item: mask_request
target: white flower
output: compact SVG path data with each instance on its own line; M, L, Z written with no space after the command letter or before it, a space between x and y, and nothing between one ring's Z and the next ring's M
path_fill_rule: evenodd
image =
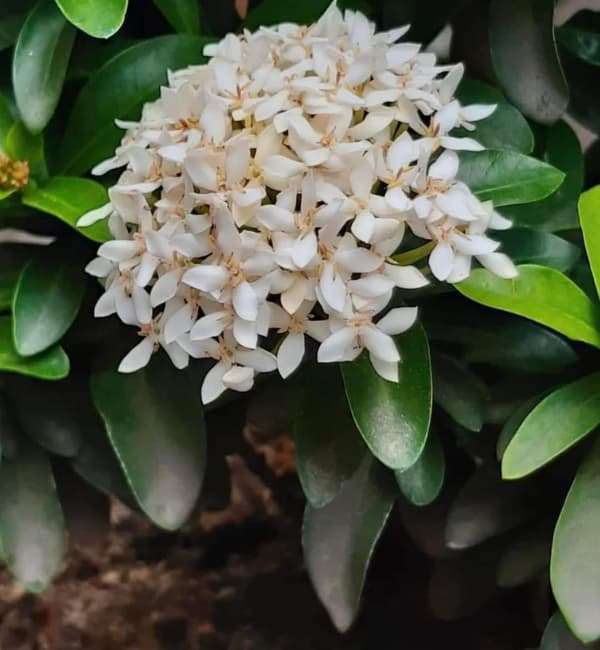
M77 224L84 227L106 218L114 239L102 245L86 270L101 281L105 289L94 309L98 317L114 315L138 329L143 339L121 362L121 371L132 372L146 365L157 348L164 348L178 368L186 366L190 357L215 360L202 385L202 399L207 404L228 388L244 392L252 387L257 373L278 370L284 378L296 370L306 353L306 336L319 342L318 361L349 361L366 349L376 371L388 381L398 381L400 352L391 336L405 331L416 320L416 307L394 308L378 321L372 319L386 308L395 289L414 290L428 283L424 270L391 260L407 233L428 242L430 272L436 279L456 282L467 277L474 260L502 277L514 277L516 269L487 231L510 226L488 203L481 203L459 178L459 158L455 150L481 150L477 139L454 136L454 128L471 130L494 110L494 106L462 106L454 97L464 71L462 65L441 65L418 44L399 42L407 26L382 33L360 12L339 10L334 2L314 25L306 27L289 23L227 37L205 48L209 63L171 72L158 100L145 105L138 122L116 122L127 131L114 156L94 168L94 174L123 168L107 204L84 215ZM262 348L275 331L279 336L271 352Z

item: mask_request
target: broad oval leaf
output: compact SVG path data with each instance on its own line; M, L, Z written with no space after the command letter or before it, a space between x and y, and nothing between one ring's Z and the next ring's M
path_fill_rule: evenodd
M144 370L128 375L112 369L96 371L92 376L92 392L94 403L104 422L108 435L140 506L150 519L163 528L173 530L181 526L191 513L200 493L205 471L206 445L203 414L199 396L193 390L187 374L175 369L169 360L158 357Z
M417 461L425 445L431 417L432 401L432 377L428 342L422 326L418 325L395 339L402 356L399 383L390 382L381 378L374 370L366 354L351 363L343 363L341 367L348 402L355 422L367 445L378 459L390 468L400 470L407 469Z
M156 6L175 30L179 33L200 34L200 0L153 0Z
M557 270L533 265L523 265L519 268L519 275L513 279L502 279L483 269L474 270L468 279L455 285L462 294L474 301L489 307L517 314L540 323L557 331L574 340L585 342L596 347L600 347L600 308L573 282Z
M395 496L391 477L376 459L368 454L355 474L343 487L339 494L327 505L318 509L308 505L305 511L302 534L305 562L311 580L319 598L328 612L336 628L341 632L348 631L357 615L366 574L374 550L391 510Z
M556 611L547 625L542 638L539 650L598 650L600 644L596 643L590 644L584 644L575 637L569 629L560 611Z
M555 192L543 200L523 205L506 206L501 213L511 219L514 224L531 227L537 230L554 231L570 229L578 227L577 208L577 201L582 190L584 179L584 159L580 141L572 128L565 121L559 121L546 131L545 144L543 159L566 174L565 179Z
M45 589L62 568L65 542L64 521L50 464L44 452L32 445L21 445L17 457L13 460L3 460L0 469L0 537L4 559L16 579L29 591L39 592Z
M577 13L564 25L557 30L559 43L574 55L590 64L600 66L600 14L598 11L584 10Z
M32 259L24 268L19 278L13 294L13 328L15 347L21 356L33 356L45 350L61 339L73 322L79 310L86 285L86 280L82 260L79 256L70 254L63 246L55 245Z
M309 503L316 508L322 507L331 501L339 492L343 485L355 472L367 450L349 411L339 370L336 366L324 364L324 367L306 369L301 372L294 385L295 409L293 417L293 429L295 445L295 455L298 474L304 493ZM327 386L327 390L323 390L323 385Z
M600 639L600 546L598 542L600 531L600 441L597 441L579 468L566 499L555 529L553 541L550 574L554 596L571 630L582 642L587 643Z
M581 254L578 247L566 240L553 234L527 228L511 228L511 229L494 233L493 238L501 243L501 250L507 254L516 264L535 264L551 267L563 272L569 271L577 262Z
M19 36L13 58L12 76L16 102L23 122L31 133L39 133L46 127L58 105L75 36L75 30L65 19L56 6L53 0L42 0L32 11L25 22Z
M23 193L22 200L23 204L33 208L57 217L91 240L98 242L103 242L112 238L105 219L87 227L77 227L77 221L82 215L107 203L108 197L106 190L101 184L86 178L56 176L49 179L45 184L37 186L33 185L27 187Z
M469 132L462 128L455 130L451 135L459 137L473 137L488 149L510 149L526 154L530 154L534 146L534 135L526 120L518 110L508 102L502 93L494 87L477 80L463 79L457 91L457 97L463 105L474 104L497 104L496 109L491 116L476 123L476 128L474 132Z
M569 99L569 91L561 66L556 47L553 22L554 0L490 0L489 25L490 47L495 72L508 97L527 117L545 124L552 124L565 112Z
M6 371L47 380L57 380L68 376L70 366L68 357L60 346L56 345L38 355L31 357L23 357L18 354L14 346L12 320L9 316L1 316L0 321L0 371Z
M553 193L563 182L565 174L555 167L537 159L514 151L489 149L484 151L474 152L462 152L459 176L482 201L493 200L495 207L539 201Z
M558 389L543 399L529 414L523 421L505 451L502 460L502 474L504 479L518 479L530 474L550 462L573 446L600 424L600 373L594 373Z
M396 471L395 476L402 493L412 504L420 507L428 505L436 499L443 486L445 475L445 460L444 451L438 437L430 432L426 445L420 457L413 466L402 472Z
M126 119L138 119L143 104L158 97L161 84L166 83L167 69L176 69L203 62L202 52L206 39L189 35L169 35L149 39L126 49L110 60L91 77L78 96L68 121L62 148L62 173L77 175L86 172L97 163L113 154L122 137L122 132L114 123L115 118Z
M54 0L66 18L79 29L96 38L108 38L117 32L124 22L128 4L128 0Z
M582 194L579 200L578 206L580 219L587 255L593 276L597 292L600 292L600 185L599 185Z

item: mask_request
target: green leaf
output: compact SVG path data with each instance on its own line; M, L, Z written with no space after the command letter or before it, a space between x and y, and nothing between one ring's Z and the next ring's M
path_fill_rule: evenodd
M41 379L56 380L66 377L69 372L69 360L63 349L57 345L42 353L33 357L22 357L18 355L13 342L11 317L6 316L0 316L0 371L12 372Z
M600 531L600 441L597 440L578 470L565 502L556 526L553 541L550 574L554 596L571 630L582 642L587 643L600 639L600 546L598 542Z
M366 448L357 430L347 405L339 369L334 365L322 364L322 367L312 367L302 371L299 375L295 386L295 407L293 417L293 428L297 471L306 498L313 507L319 508L327 504L338 494L344 483L353 475L365 454ZM327 390L323 390L323 385L327 385Z
M5 96L0 93L0 152L5 152L5 142L7 135L15 121L10 103Z
M593 65L600 66L600 15L599 11L584 10L577 13L564 25L557 30L558 39L561 45L578 58L583 60Z
M83 235L96 242L103 242L112 238L105 219L90 226L81 228L76 225L79 218L84 214L105 204L109 201L106 189L98 182L85 178L56 176L49 179L43 186L28 186L23 193L22 202L27 206L55 216L72 227Z
M565 112L569 99L569 90L562 70L555 43L553 22L554 0L491 0L489 12L489 30L490 48L495 72L507 96L527 117L544 124L552 124Z
M513 279L502 279L483 269L474 270L468 279L455 285L462 294L474 301L489 307L517 314L540 323L557 331L574 340L585 342L596 347L600 347L600 309L578 286L557 270L533 265L524 265L519 267L519 276Z
M19 273L18 272L12 271L0 271L0 311L4 311L9 310L12 304L12 297Z
M552 234L526 228L511 228L511 229L494 233L493 237L502 244L501 249L517 264L535 264L551 267L563 272L569 271L579 259L581 253L578 247L562 238Z
M495 207L538 201L548 196L558 188L565 178L565 174L556 168L546 163L515 151L501 150L486 150L475 152L461 152L459 176L482 201L493 200Z
M203 414L199 396L194 391L185 373L174 368L167 358L159 357L148 368L133 374L123 374L111 369L98 371L92 375L92 393L95 405L104 421L107 432L132 489L142 509L154 523L168 530L174 530L184 523L193 509L199 495L205 471L205 450L206 446Z
M356 617L367 570L376 545L391 510L395 496L391 478L386 471L370 454L364 460L352 479L345 483L340 493L327 505L318 509L308 505L305 511L302 535L305 563L311 580L319 598L328 612L336 628L341 632L347 631Z
M115 118L126 119L138 119L143 104L159 97L160 86L166 82L168 69L175 70L189 65L203 63L202 49L207 39L189 35L169 35L149 39L126 49L109 61L91 77L78 96L68 121L62 148L62 173L78 175L85 172L102 160L114 154L114 150L124 134L114 123Z
M567 625L562 614L557 610L548 623L544 632L539 650L598 650L600 644L584 644L574 637Z
M117 32L124 22L128 4L128 0L54 0L66 18L79 29L96 38L108 38Z
M496 109L492 115L486 119L476 123L476 129L473 133L462 128L454 130L452 135L458 137L473 137L487 149L507 149L516 151L526 154L530 154L534 146L534 135L526 120L518 110L508 102L502 93L493 87L480 81L469 79L463 79L457 91L457 97L463 105L480 103L497 105Z
M415 464L403 472L395 471L396 480L403 494L414 506L426 506L433 502L439 494L443 486L445 475L445 458L443 449L437 436L430 433L424 450Z
M387 466L400 470L407 469L417 461L425 445L431 417L432 399L432 381L428 342L422 326L418 325L407 332L397 337L396 341L402 357L400 368L400 383L395 383L382 379L374 370L366 354L352 362L340 364L348 401L355 423L372 453Z
M175 30L179 33L200 34L200 7L199 0L153 0L156 6Z
M4 148L7 155L15 160L26 160L29 164L30 173L33 178L40 180L44 180L48 174L45 156L43 134L33 135L26 129L22 122L17 122L9 129L4 142Z
M484 420L486 403L489 398L487 387L480 379L465 366L449 356L438 354L434 358L433 368L434 390L434 399L453 420L470 431L476 432L482 429Z
M10 47L16 42L20 31L28 13L24 12L22 13L8 13L10 14L0 16L0 51Z
M529 414L524 420L506 449L502 461L502 474L505 479L517 479L528 475L542 467L575 445L593 430L600 422L600 373L594 373L558 389L542 400Z
M527 416L539 402L543 399L544 395L536 395L522 403L512 414L504 424L497 439L496 448L496 458L501 461L509 444L514 437L517 431Z
M29 591L39 592L45 589L62 568L64 549L64 521L50 464L42 451L32 446L21 445L18 456L13 461L3 460L0 469L0 536L4 558L10 570L18 581Z
M86 285L86 279L81 258L76 255L72 255L62 246L55 245L30 261L22 271L13 295L13 328L15 347L21 356L33 356L45 350L61 339L73 322L79 310Z
M501 558L498 566L497 583L501 588L514 588L531 581L547 570L550 560L551 540L547 531L537 531L526 535L511 544Z
M586 251L597 292L600 292L600 185L599 185L582 194L579 200L578 206L581 225Z
M33 133L39 133L45 128L54 113L59 101L75 36L75 30L64 18L52 0L41 0L29 15L20 33L13 59L12 76L16 102L22 119L28 130Z
M579 140L573 129L565 121L560 121L547 130L543 159L566 174L565 179L558 189L545 199L532 203L507 207L502 210L503 214L512 220L515 224L548 231L566 230L578 227L577 208L577 201L582 190L584 178L584 158Z

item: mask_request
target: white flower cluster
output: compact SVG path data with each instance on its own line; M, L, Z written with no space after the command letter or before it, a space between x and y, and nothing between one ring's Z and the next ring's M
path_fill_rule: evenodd
M141 121L118 124L128 130L115 156L96 167L97 174L125 166L107 205L82 217L81 226L106 217L115 240L104 243L86 270L104 281L106 290L95 307L97 317L116 313L123 322L139 327L143 339L120 363L121 372L132 372L147 364L153 352L162 346L179 369L187 366L190 357L216 359L201 388L204 403L214 400L227 388L243 391L251 389L256 373L278 370L285 378L302 363L306 334L319 342L319 362L352 361L366 348L376 371L387 380L397 381L400 355L392 336L408 329L416 319L416 307L393 308L380 318L395 288L416 289L429 281L419 269L392 260L406 230L429 242L429 270L437 279L455 282L468 276L472 257L504 278L517 274L512 263L485 234L487 229L510 226L488 203L481 203L457 177L459 159L456 150L482 150L475 140L451 135L456 127L474 128L472 122L489 116L495 106L462 106L453 96L463 73L463 65L437 65L436 57L412 42L398 43L408 26L380 34L361 12L341 12L334 4L310 27L287 24L229 36L204 50L210 62L171 73L158 101L145 105ZM271 329L282 335L274 354L258 346Z

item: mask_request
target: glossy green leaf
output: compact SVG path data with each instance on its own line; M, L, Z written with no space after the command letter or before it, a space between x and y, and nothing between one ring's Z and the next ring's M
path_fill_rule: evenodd
M433 369L434 391L434 399L450 416L453 420L470 431L479 431L483 426L486 402L489 398L487 387L478 377L465 366L449 356L437 354L434 358Z
M306 567L316 592L338 630L344 632L350 628L358 612L361 594L370 560L394 502L394 487L389 474L370 454L363 461L352 479L345 483L340 493L328 505L317 509L307 505L304 517L302 537Z
M581 254L578 247L564 239L550 233L524 228L511 228L511 229L494 233L493 238L501 243L501 251L506 253L516 264L535 264L551 267L563 272L569 271L577 262Z
M343 485L354 473L367 451L350 413L345 398L344 389L339 370L335 365L326 365L317 368L312 367L300 372L294 387L295 408L292 421L295 445L295 455L298 474L305 495L309 503L316 508L326 505L338 494ZM323 386L327 386L327 390L323 390Z
M78 96L68 121L62 148L62 173L78 175L85 172L102 160L113 155L115 149L124 134L114 123L115 118L126 119L138 119L143 104L159 96L161 84L165 84L168 69L174 70L193 64L201 64L204 60L202 52L206 39L189 35L167 35L146 40L125 50L110 60L91 77Z
M200 0L153 0L156 6L175 30L179 33L200 34Z
M510 312L533 320L553 329L572 339L585 342L596 347L600 347L600 309L578 286L557 270L533 265L524 265L519 267L519 276L513 279L502 279L483 269L474 270L468 279L454 286L463 294L474 301L486 306Z
M597 441L579 468L565 502L556 526L553 540L550 575L554 596L571 630L584 644L600 639L600 546L598 542L600 531L600 442Z
M30 175L37 180L43 180L47 178L48 172L45 158L43 134L34 135L28 132L22 122L17 122L8 130L4 143L4 149L7 155L15 160L25 160L29 163Z
M50 464L45 454L36 447L22 445L16 458L11 461L3 460L0 466L0 536L3 556L10 570L18 581L29 591L39 592L45 589L62 568L65 543L63 517Z
M600 292L600 186L596 186L581 195L578 205L580 219L587 255L593 276L597 292Z
M41 379L56 380L66 377L69 372L69 360L63 349L57 345L36 356L30 357L23 357L18 354L14 346L12 331L12 324L10 316L0 316L0 371L12 372Z
M577 13L564 25L557 30L558 39L561 45L574 55L579 58L591 64L600 66L600 11L583 10Z
M491 54L495 72L507 96L526 116L540 123L552 124L565 112L569 99L569 90L562 70L555 43L553 22L554 0L491 0L489 12L489 33Z
M537 159L515 151L503 150L487 150L476 152L462 152L459 178L469 186L481 201L493 200L495 207L539 201L554 192L564 180L565 174L555 167Z
M86 281L82 259L76 255L71 255L64 247L55 245L30 261L22 271L13 294L13 328L15 347L21 356L33 356L45 350L61 339L73 322L79 310L85 289Z
M79 29L96 38L108 38L117 32L124 22L128 4L128 0L54 0L66 18Z
M476 129L472 133L462 128L455 130L452 135L458 137L473 137L488 149L508 149L520 152L524 154L530 154L534 146L534 135L526 120L516 108L508 102L502 93L497 89L480 81L469 79L463 79L457 91L457 97L463 105L476 104L497 104L496 109L492 115L484 120L476 122Z
M509 218L517 225L528 226L539 230L554 231L569 229L578 227L577 208L577 201L583 187L584 175L584 159L580 142L574 130L564 121L560 121L547 130L543 159L566 174L565 179L556 191L543 200L523 205L508 206L502 210L502 214Z
M569 629L561 612L557 610L548 623L544 632L539 650L598 650L600 647L600 643L585 644L578 640Z
M367 356L363 354L355 361L341 365L347 398L355 423L372 453L382 462L393 469L404 470L416 463L424 447L430 425L432 402L432 381L428 342L423 328L418 325L395 339L402 356L399 383L390 382L381 378L374 370Z
M24 190L22 200L23 204L49 214L54 215L93 241L102 242L112 239L105 219L90 226L81 228L76 225L79 218L87 212L105 205L109 201L106 189L99 183L90 179L74 177L61 177L57 176L49 179L45 184L38 186L29 186Z
M168 359L158 357L144 370L128 375L111 369L96 371L92 377L92 393L95 404L103 420L111 442L142 510L158 525L169 530L179 528L189 516L199 496L205 470L205 450L206 446L203 414L199 395L195 393L185 373L174 368Z
M542 400L524 420L505 451L502 462L502 474L505 479L518 479L531 473L550 462L576 444L600 424L600 373L594 373L558 389Z
M433 502L439 494L443 486L445 474L445 458L443 449L437 436L430 432L425 448L416 463L408 469L402 472L396 471L395 476L402 493L414 506L426 506Z
M65 19L57 8L53 0L42 0L30 13L20 33L14 54L12 71L13 85L17 106L25 126L33 133L40 133L50 121L59 101L75 36L75 30Z

